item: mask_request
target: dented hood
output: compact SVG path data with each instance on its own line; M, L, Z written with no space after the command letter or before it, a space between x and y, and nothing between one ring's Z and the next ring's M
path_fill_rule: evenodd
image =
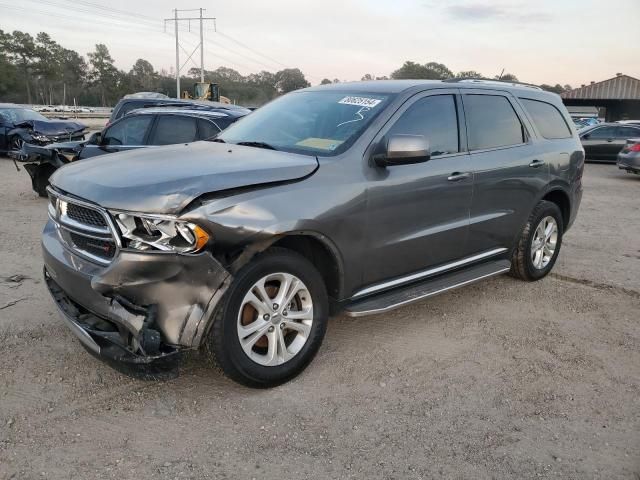
M18 127L29 128L38 133L49 136L55 136L68 135L71 133L75 133L80 132L86 129L85 125L81 123L73 121L55 120L27 120L15 125Z
M140 149L74 162L56 171L49 182L58 189L108 208L151 213L175 214L201 195L236 188L301 179L313 173L318 167L317 157L229 144L202 141L194 143Z

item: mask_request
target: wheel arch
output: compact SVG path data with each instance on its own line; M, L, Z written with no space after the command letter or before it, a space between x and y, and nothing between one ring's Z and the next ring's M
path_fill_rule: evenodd
M562 189L558 187L548 190L540 200L548 201L553 203L557 205L560 210L562 215L563 225L563 231L565 231L570 222L571 210L571 201L569 195Z
M342 298L344 283L344 276L343 263L338 250L331 240L321 233L313 231L289 231L274 236L268 239L247 246L231 265L231 271L235 272L248 263L253 256L272 247L280 247L294 251L306 258L317 268L323 279L329 296L335 299Z

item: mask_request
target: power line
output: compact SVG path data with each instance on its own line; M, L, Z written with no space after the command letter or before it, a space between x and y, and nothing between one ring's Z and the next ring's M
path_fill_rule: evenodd
M180 49L179 36L179 22L184 21L199 20L199 27L200 37L198 46L200 50L200 58L201 62L200 71L201 82L204 82L204 35L203 22L207 20L213 20L215 28L215 17L203 17L203 13L204 9L199 8L199 17L179 17L179 13L182 12L194 11L196 10L174 9L174 17L172 18L165 19L164 22L174 22L175 36L176 60L176 82L177 94L176 98L180 98L180 72L181 68L179 54ZM196 50L194 49L187 60L191 59Z

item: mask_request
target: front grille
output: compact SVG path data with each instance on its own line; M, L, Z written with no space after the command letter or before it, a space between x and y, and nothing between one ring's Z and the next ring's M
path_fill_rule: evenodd
M66 215L73 220L79 223L94 226L103 227L107 227L107 224L102 214L95 210L72 203L68 203L67 206Z
M107 265L114 257L117 250L117 242L106 216L107 214L98 207L94 207L90 204L62 196L52 189L48 189L50 200L49 214L58 226L58 232L61 239L68 247L82 256L97 263Z
M115 254L115 244L110 240L105 240L89 237L73 232L69 232L72 243L78 249L100 258L108 259L112 259Z

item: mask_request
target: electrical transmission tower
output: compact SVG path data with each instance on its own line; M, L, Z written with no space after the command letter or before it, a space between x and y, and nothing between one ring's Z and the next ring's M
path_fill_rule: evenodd
M180 72L193 55L199 48L200 51L200 78L201 82L204 82L204 49L203 26L203 22L206 20L212 20L214 23L214 32L216 17L203 17L203 13L206 9L201 8L197 9L174 9L174 18L169 18L164 20L166 30L166 22L174 22L175 32L176 56L176 98L180 98ZM179 21L189 21L189 31L190 29L190 21L199 20L200 36L200 42L188 57L183 65L180 65L180 58L179 51L180 47L179 40ZM199 11L199 17L179 17L179 12L192 12L194 11Z

